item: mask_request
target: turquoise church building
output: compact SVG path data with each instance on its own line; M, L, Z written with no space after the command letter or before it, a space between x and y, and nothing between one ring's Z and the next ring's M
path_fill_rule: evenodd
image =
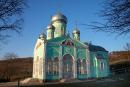
M109 52L102 47L94 45L90 43L85 42L85 43L80 41L80 32L78 28L77 27L73 29L72 36L72 37L68 34L66 32L67 21L67 17L61 13L59 12L52 16L50 24L47 27L47 34L43 33L40 34L37 40L36 44L34 48L34 52L33 69L33 78L37 78L44 81L57 80L66 79L83 79L94 78L107 77L109 74L108 53Z

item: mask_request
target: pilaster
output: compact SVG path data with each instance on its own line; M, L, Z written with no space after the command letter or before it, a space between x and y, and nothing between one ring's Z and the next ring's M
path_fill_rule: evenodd
M44 43L44 50L43 54L44 52L43 57L43 72L42 70L43 74L43 80L47 79L46 78L46 43Z
M63 70L62 72L63 68L62 70L62 46L60 46L60 48L59 53L60 51L59 58L59 77L61 80L62 76Z

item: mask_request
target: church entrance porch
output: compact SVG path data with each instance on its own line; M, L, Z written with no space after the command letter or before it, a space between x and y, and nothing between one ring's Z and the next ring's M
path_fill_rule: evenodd
M73 68L74 70L73 65L73 59L71 55L70 54L66 54L66 56L65 54L62 61L63 63L62 62L63 65L62 70L63 68L63 72L62 76L63 74L63 79L73 79L74 78L74 74L73 76L74 72Z

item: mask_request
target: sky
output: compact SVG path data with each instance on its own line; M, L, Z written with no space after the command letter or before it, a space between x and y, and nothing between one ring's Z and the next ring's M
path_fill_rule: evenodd
M116 34L114 34L103 32L97 32L90 29L87 29L89 28L80 24L90 24L95 21L102 22L104 22L103 18L99 16L99 11L102 10L102 1L104 0L28 0L28 6L25 10L25 12L23 16L24 20L23 29L22 33L19 35L15 33L13 33L7 44L3 44L0 51L0 58L4 58L2 57L7 53L14 53L18 55L20 57L28 57L33 56L34 47L38 37L41 32L46 32L46 26L50 23L51 19L51 16L55 15L58 11L59 11L64 14L67 18L68 19L67 28L67 32L72 33L72 31L76 25L75 22L76 21L77 22L77 26L81 33L81 41L86 42L90 42L95 45L98 45L103 47L110 52L124 50L123 48L126 43L130 41L130 36L126 35L127 36L118 36L118 38Z

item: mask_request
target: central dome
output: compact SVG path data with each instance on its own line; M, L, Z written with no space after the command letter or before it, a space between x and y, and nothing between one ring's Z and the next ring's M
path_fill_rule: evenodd
M61 13L60 12L56 13L54 16L53 15L51 20L52 22L52 23L56 21L62 21L66 23L67 23L67 17Z

